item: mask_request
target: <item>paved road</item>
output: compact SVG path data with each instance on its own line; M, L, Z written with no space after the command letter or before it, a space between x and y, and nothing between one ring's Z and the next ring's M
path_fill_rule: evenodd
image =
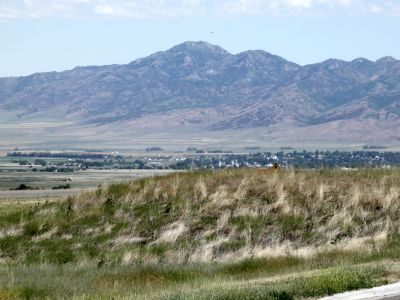
M400 300L400 283L396 283L394 284L388 285L365 290L356 291L343 293L344 294L339 294L332 296L322 298L319 300L382 300L380 299L389 300Z

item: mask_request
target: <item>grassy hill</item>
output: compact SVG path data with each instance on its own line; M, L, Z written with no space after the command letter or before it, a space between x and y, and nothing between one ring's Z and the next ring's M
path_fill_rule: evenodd
M125 298L216 299L285 299L314 297L346 290L377 285L400 278L399 263L386 264L388 260L393 261L400 258L400 169L382 170L366 169L354 171L329 170L299 171L260 169L239 169L235 170L186 172L138 180L98 188L95 192L86 193L60 201L39 201L35 203L3 203L0 208L0 299L39 297L93 299Z

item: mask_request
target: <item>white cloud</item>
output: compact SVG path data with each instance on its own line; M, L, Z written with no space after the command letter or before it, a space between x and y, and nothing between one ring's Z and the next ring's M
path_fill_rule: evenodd
M378 14L388 14L398 16L400 16L400 3L397 1L381 1L383 2L379 4L377 3L371 3L367 5L368 9L371 13Z
M308 15L319 14L329 14L333 12L346 12L354 14L373 14L400 15L400 5L399 0L0 0L0 19L34 19L50 17L61 18L128 18L132 19L155 18L171 18L183 16L206 15L288 15L304 14Z
M312 6L313 2L313 0L288 0L289 7L290 6L295 7L303 7L308 8Z
M374 14L391 15L400 16L400 5L399 0L225 0L223 1L219 1L219 12L235 15L243 14L276 15L305 15L309 16L316 15L328 15L334 13L348 13L353 15L358 14Z
M94 1L92 8L94 13L110 18L116 18L120 17L125 18L134 18L138 19L145 18L168 18L182 16L193 15L205 12L203 0L155 0L132 1L124 0L114 1L104 0L102 1Z

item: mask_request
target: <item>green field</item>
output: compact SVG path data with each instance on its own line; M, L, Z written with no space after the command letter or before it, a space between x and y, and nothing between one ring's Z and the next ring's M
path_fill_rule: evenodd
M19 265L10 265L0 268L0 299L138 299L272 299L313 299L326 295L364 288L370 288L400 279L400 267L398 263L387 265L387 261L376 264L362 264L349 267L342 261L331 261L336 267L329 267L325 264L314 263L313 267L309 267L307 262L288 257L281 258L247 261L236 264L201 264L166 266L159 265L117 266L109 266L102 268L84 265L66 265L58 266L47 264L23 266Z

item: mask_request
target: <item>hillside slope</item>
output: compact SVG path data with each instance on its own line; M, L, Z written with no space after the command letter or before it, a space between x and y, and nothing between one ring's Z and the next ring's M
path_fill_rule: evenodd
M239 169L233 170L179 173L116 184L60 201L37 199L30 202L0 201L0 299L170 299L260 299L277 300L312 299L344 291L372 287L398 281L400 277L400 236L399 232L400 194L400 170L367 169L355 171L326 170L312 171L297 171Z
M28 211L20 210L1 216L0 249L2 260L32 263L45 262L54 263L83 262L92 264L171 263L181 263L205 261L237 261L245 258L279 256L286 254L308 256L323 251L342 249L378 251L390 251L385 245L398 234L399 223L400 183L399 170L319 171L228 170L215 172L196 172L180 173L117 184L58 203L41 203Z

